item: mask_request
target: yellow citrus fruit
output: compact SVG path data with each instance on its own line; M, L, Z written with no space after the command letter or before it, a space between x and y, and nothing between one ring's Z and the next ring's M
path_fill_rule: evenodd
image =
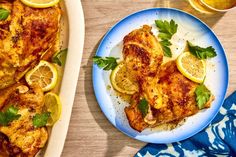
M126 68L123 62L117 65L117 66L112 72L110 77L111 83L114 89L121 93L126 94L132 95L133 94L136 92L138 92L138 84L131 79L128 74L126 70Z
M205 77L206 73L206 65L205 60L201 60L196 57L189 52L185 52L178 56L177 61L176 60L178 70L186 77L191 80L197 83L202 83Z
M57 70L53 64L46 61L41 60L39 64L28 72L27 72L25 76L26 82L30 85L36 84L43 88L43 92L48 91L52 89L56 86L58 78L58 74Z
M61 115L62 107L61 102L59 96L54 93L50 92L46 94L45 93L44 100L45 98L44 107L44 111L50 112L50 116L47 123L47 126L51 126L56 123L59 119Z
M21 2L28 6L35 8L46 8L51 7L57 4L57 2L58 4L60 0L21 0Z

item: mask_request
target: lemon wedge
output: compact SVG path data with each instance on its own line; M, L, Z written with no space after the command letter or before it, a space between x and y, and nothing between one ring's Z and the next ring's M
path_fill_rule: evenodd
M197 58L189 52L185 52L178 56L178 57L176 62L178 70L186 77L191 80L197 83L202 83L206 75L206 65L205 60L201 60Z
M56 86L58 78L58 73L56 68L53 64L46 61L41 60L39 64L28 72L26 73L25 78L26 82L30 85L36 84L40 86L43 90L44 92L48 91L52 89Z
M110 77L111 83L114 89L121 93L130 95L134 94L134 93L139 91L138 86L138 84L131 79L128 74L125 66L123 62L119 63L117 66L112 72Z
M28 6L35 8L46 8L51 7L57 4L57 2L58 4L60 0L21 0L21 2Z
M44 105L44 111L49 112L50 112L50 116L47 123L47 126L51 126L56 123L59 119L61 115L62 107L61 102L59 96L54 93L50 92L46 94L45 93L44 100L45 100Z

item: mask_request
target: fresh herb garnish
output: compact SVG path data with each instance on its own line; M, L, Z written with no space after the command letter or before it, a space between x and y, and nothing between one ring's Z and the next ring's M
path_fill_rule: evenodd
M160 20L155 20L155 23L156 25L159 29L160 34L158 36L162 39L170 40L172 37L177 31L178 26L173 19L169 22L165 20L164 21Z
M0 112L0 125L5 126L6 126L11 122L14 120L16 120L22 115L18 114L18 109L12 106L11 106L4 112Z
M205 106L205 105L209 100L211 96L211 93L209 89L207 89L207 87L203 84L201 84L197 86L195 90L196 99L197 103L199 109L203 109Z
M162 45L163 52L164 50L164 55L168 57L172 57L172 53L170 48L168 47L172 45L170 42L171 41L166 40L162 40L161 42L160 40L160 44Z
M187 41L189 49L189 50L191 53L192 54L198 58L201 59L213 58L213 57L217 56L215 49L211 46L207 47L208 48L203 48L198 46L194 46L191 42Z
M66 61L66 58L68 49L66 49L68 48L64 49L57 53L52 57L52 62L58 64L60 66L64 66Z
M9 11L3 8L0 8L0 20L4 20L7 19L10 13Z
M119 58L109 57L105 57L103 58L99 56L94 56L93 58L93 62L98 65L99 68L103 68L103 70L114 70L117 65L118 65L117 60Z
M177 25L173 19L169 22L165 20L164 21L160 20L155 20L155 23L159 30L159 34L158 36L161 40L160 42L162 46L164 53L164 55L168 57L172 57L172 53L170 48L168 47L172 45L170 41L169 41L176 32L177 32L178 24Z
M149 106L147 101L144 97L142 100L141 99L138 105L138 108L142 114L143 118L144 117L147 115Z
M33 118L33 123L34 127L37 127L35 128L46 126L48 120L50 116L50 112L46 112L41 114L36 114Z

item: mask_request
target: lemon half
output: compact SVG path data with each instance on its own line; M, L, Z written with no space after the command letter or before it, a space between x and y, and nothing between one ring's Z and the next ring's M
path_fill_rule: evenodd
M21 0L21 2L28 6L35 8L46 8L51 7L57 4L57 2L58 4L60 0Z
M206 65L205 60L201 60L196 57L189 52L184 52L177 58L177 62L176 60L178 70L186 77L191 80L197 83L202 83L206 75Z

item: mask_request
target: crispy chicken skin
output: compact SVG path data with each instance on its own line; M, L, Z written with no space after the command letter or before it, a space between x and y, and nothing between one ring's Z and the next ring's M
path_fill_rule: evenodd
M162 66L163 58L163 52L160 44L156 38L151 31L151 27L146 25L141 28L133 31L124 37L123 42L124 43L123 52L124 62L128 72L131 76L131 78L139 84L139 92L133 95L132 102L129 106L125 108L125 112L129 122L130 126L134 129L140 132L149 127L153 127L165 123L176 122L181 120L186 117L193 115L199 111L196 101L195 93L194 92L198 84L191 81L181 74L178 70L175 61L171 61L163 65ZM138 107L138 105L141 99L145 98L148 102L148 111L146 116L144 118ZM210 105L213 100L213 95L208 103L204 107L210 107Z
M165 103L162 103L162 92L161 88L158 84L159 79L158 76L154 76L156 77L143 77L143 78L138 80L139 87L141 95L148 101L151 106L157 109L167 106L166 105Z
M45 127L35 128L32 121L33 116L37 113L41 113L44 103L44 95L42 89L39 87L35 87L31 88L31 89L23 84L16 84L12 86L5 89L0 92L1 111L4 111L10 104L19 109L18 113L22 115L20 118L11 122L8 126L0 126L0 132L4 134L9 139L10 147L19 150L13 154L13 156L23 156L32 157L42 148L43 148L48 138L48 134ZM6 151L10 151L12 149L8 148L10 149ZM5 92L7 94L1 94ZM4 145L2 142L0 145Z
M27 71L35 66L41 60L50 60L53 54L59 50L59 38L61 10L58 4L53 7L42 9L31 8L25 5L19 0L0 0L0 8L6 9L11 12L7 19L4 20L0 20L0 111L4 111L11 105L19 109L18 113L22 115L20 118L9 123L8 126L0 126L0 157L4 154L8 156L27 157L33 157L40 149L44 147L48 137L48 132L46 127L34 128L32 120L33 116L38 113L42 113L44 102L44 94L41 88L36 86L29 88L22 78Z
M194 92L198 84L191 81L181 74L178 70L175 61L170 61L160 67L159 78L158 87L159 85L162 95L162 104L166 104L162 108L158 109L153 109L153 113L155 118L157 119L156 124L158 124L170 122L176 120L182 119L186 117L190 116L198 112L199 111L198 107L196 103L195 93Z
M159 77L158 81L155 86L156 86L161 94L159 94L160 100L162 107L157 109L153 106L150 105L149 107L151 111L151 120L156 122L150 125L145 119L140 112L137 107L139 101L134 101L130 106L125 108L125 112L128 119L131 127L136 130L140 132L144 130L145 128L149 127L153 127L161 124L175 121L179 121L186 117L196 114L199 110L196 101L195 93L194 92L198 84L191 81L181 74L178 70L175 61L170 61L165 64L160 66L159 72L157 76ZM204 107L210 107L211 103L214 99L213 95ZM135 96L135 100L139 100L144 95Z
M144 130L144 129L148 127L153 127L165 123L169 123L175 121L179 121L189 116L196 114L199 110L196 101L195 93L194 92L198 84L191 81L181 74L178 70L175 61L171 61L161 66L160 65L160 70L158 74L159 80L154 87L154 84L151 84L151 87L146 87L155 89L157 87L161 96L160 100L159 100L163 107L157 109L153 106L150 106L152 121L155 120L155 124L149 124L145 119L137 108L140 98L144 96L141 94L135 97L135 101L128 107L125 108L125 112L128 119L131 127L136 130L140 132ZM210 99L204 107L210 107L211 102L215 99L212 95Z
M174 61L170 61L160 67L160 71L158 75L159 76L159 80L158 85L160 86L162 94L162 103L165 104L164 107L157 110L153 108L153 114L155 118L156 116L156 124L166 123L177 120L180 120L186 117L196 114L199 110L196 101L195 91L196 87L200 84L195 83L187 78L181 74L177 68L176 62ZM211 102L214 100L214 96L212 95L210 99L206 104L205 107L210 107Z
M43 59L49 59L59 48L58 44L59 20L60 22L61 11L58 6L53 7L44 9L37 9L28 7L24 5L18 0L11 1L0 1L0 7L4 8L10 11L9 17L5 20L0 20L0 89L5 88L20 80L28 69L32 68L36 64L37 64L42 57L48 56Z
M131 99L132 101L129 107L125 107L125 112L129 122L130 126L136 130L140 132L145 129L145 128L149 126L148 125L144 120L142 114L138 108L138 104L140 100L140 95L137 93L133 95Z
M161 46L151 31L151 27L147 25L145 25L141 28L135 30L130 33L124 37L123 42L124 46L123 48L123 52L124 62L127 68L127 69L133 77L133 78L138 79L142 78L145 76L150 76L156 75L159 66L162 62L163 56L163 52Z
M162 105L158 97L160 93L158 88L156 85L158 80L156 79L156 75L162 62L163 58L163 52L161 46L156 37L155 37L151 31L151 27L147 25L145 25L141 28L133 31L124 37L123 41L124 45L123 52L124 60L127 70L133 79L135 81L139 84L142 95L148 100L151 105L159 109Z

